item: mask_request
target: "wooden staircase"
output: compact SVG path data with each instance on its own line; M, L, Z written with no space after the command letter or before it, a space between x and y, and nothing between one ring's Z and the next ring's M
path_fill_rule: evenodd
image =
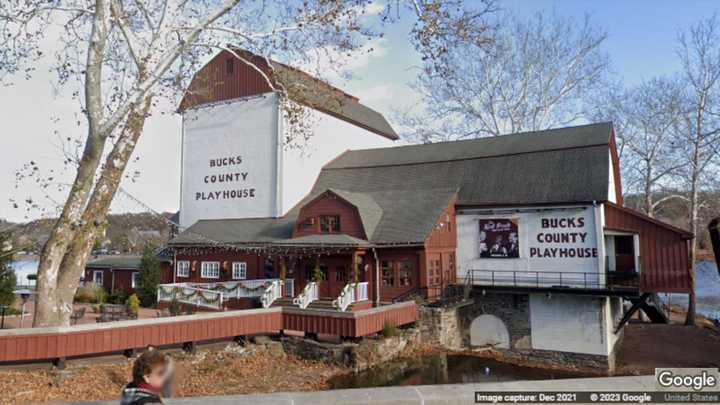
M284 297L277 299L272 303L271 307L297 307L297 306L293 304L293 297Z
M337 312L339 310L333 306L333 298L321 298L310 303L307 309L322 310L329 311L333 311ZM298 308L298 306L293 303L293 297L284 297L275 300L271 306L272 307L281 307ZM352 311L353 307L361 303L366 303L369 301L361 301L349 305L346 312Z

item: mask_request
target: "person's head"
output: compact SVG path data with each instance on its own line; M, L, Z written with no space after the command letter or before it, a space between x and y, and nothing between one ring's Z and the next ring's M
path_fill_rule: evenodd
M162 387L168 377L167 373L168 365L168 359L159 350L148 350L136 359L133 368L133 381L136 383L145 383L155 387Z

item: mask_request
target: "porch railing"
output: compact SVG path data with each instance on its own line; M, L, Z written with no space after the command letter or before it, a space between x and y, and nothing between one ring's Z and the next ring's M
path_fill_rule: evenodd
M274 280L265 290L261 297L261 301L263 308L269 308L274 301L282 297L283 290L281 280Z
M223 293L218 291L199 288L184 284L160 284L157 290L157 302L169 302L174 301L187 304L221 310L223 301Z
M362 282L360 283L350 283L346 284L336 300L333 301L333 306L339 310L345 312L349 306L355 302L366 300L368 299L368 282Z
M293 300L293 304L303 309L307 308L308 305L319 298L319 290L317 284L314 282L309 282L304 288L302 292L295 298Z

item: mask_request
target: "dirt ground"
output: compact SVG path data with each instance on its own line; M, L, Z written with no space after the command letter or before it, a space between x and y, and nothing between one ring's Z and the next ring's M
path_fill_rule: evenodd
M230 343L225 349L211 350L200 350L195 355L173 354L176 366L174 382L174 396L196 396L319 390L329 388L326 381L333 376L350 370L314 361L307 361L259 346L249 345L247 349ZM0 404L21 404L47 402L108 400L118 400L122 386L130 379L132 363L126 360L69 364L64 372L50 371L48 367L19 371L0 371Z
M713 328L705 326L687 326L680 324L663 325L659 324L631 324L625 327L625 332L618 354L618 374L653 374L656 367L720 367L720 332Z

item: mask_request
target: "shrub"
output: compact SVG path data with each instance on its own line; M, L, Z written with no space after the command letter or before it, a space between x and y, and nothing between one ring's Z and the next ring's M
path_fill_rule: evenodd
M138 313L140 306L140 301L137 295L133 294L127 299L127 303L128 311L133 314L138 314Z
M11 242L10 234L6 232L0 232L0 305L11 306L14 302L16 297L14 293L17 283L17 281L14 270L9 266L13 259L13 250Z
M181 306L179 301L175 298L173 298L170 302L168 307L168 311L169 311L171 315L176 316L180 315L181 311Z
M114 304L123 305L127 302L128 298L128 295L126 291L122 290L116 290L108 296L107 302Z
M145 250L141 260L140 269L140 278L136 292L143 307L152 307L156 304L157 294L157 287L160 282L161 275L160 272L160 263L156 256L153 248L148 246Z
M395 324L388 321L386 321L384 325L381 333L384 338L394 337L399 335L400 333L398 329L395 325Z
M95 303L100 304L106 301L107 297L107 294L103 287L97 284L93 283L88 283L78 288L78 289L75 295L75 302L86 303Z

